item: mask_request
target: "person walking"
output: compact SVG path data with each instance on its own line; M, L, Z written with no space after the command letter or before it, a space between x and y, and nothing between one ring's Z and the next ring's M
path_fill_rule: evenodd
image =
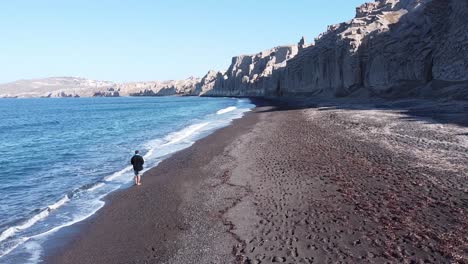
M141 185L141 177L140 173L143 169L144 160L142 156L140 155L138 149L137 151L136 149L135 154L131 159L131 163L133 166L135 177L135 185Z

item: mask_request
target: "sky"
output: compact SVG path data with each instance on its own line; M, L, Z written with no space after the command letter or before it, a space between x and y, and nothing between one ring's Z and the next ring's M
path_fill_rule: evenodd
M155 80L185 79L190 76L201 77L210 70L226 70L233 56L244 54L253 54L277 46L297 43L303 35L309 43L330 25L350 20L355 16L355 8L367 0L193 0L19 0L0 0L0 84L17 80L61 76L77 76L91 79L121 82Z

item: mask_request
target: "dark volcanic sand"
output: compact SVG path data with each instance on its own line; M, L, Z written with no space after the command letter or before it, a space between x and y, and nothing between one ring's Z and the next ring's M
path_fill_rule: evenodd
M145 174L142 187L133 187L112 196L108 204L87 224L79 236L61 252L47 259L52 263L326 263L468 263L468 130L465 125L468 109L464 104L458 113L451 105L448 114L444 105L417 101L409 103L413 110L402 114L403 105L396 104L383 106L386 110L367 105L340 102L340 107L290 108L259 107L254 112L200 141L190 148L176 154Z

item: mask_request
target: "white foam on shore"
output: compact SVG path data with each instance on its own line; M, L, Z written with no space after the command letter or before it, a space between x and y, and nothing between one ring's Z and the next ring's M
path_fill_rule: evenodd
M103 179L106 181L112 181L118 178L123 176L126 173L132 170L132 166L128 166L123 169L114 173L113 174L108 176Z
M55 210L62 206L69 201L71 200L69 199L68 195L65 195L64 197L57 202L48 207L49 211L51 210Z
M149 150L148 151L143 157L146 159L150 158L153 154L155 149L161 145L162 140L160 139L155 139L157 140L153 140L147 143L146 145Z
M209 122L206 122L202 123L191 125L177 132L172 133L170 134L165 138L168 142L162 145L163 146L171 145L179 142L184 140L188 138L209 124Z
M89 214L78 217L71 221L65 223L61 225L39 234L33 236L27 237L23 237L19 239L11 246L2 252L0 252L0 258L8 254L19 246L26 243L32 239L36 239L45 237L54 233L65 227L67 227L84 220L90 217L96 213L99 209L103 207L105 203L101 200L105 195L98 198L98 206ZM29 247L25 245L26 247L31 253L31 257L29 260L33 263L38 263L32 260L40 260L35 258L40 253L41 247Z
M64 227L67 227L79 222L80 222L90 217L96 213L99 209L103 207L105 203L101 199L108 194L105 194L98 198L97 202L98 204L97 208L96 208L90 213L86 215L83 215L72 220L59 226L53 228L47 231L30 237L28 240L34 238L41 238L49 235L56 232Z
M234 106L230 106L230 107L225 108L218 111L215 113L218 115L224 114L235 110L238 108Z
M30 239L26 237L27 238L21 238L13 242L15 242L12 246L8 248L3 251L0 252L0 258L7 255L8 254L15 249L20 245L24 243Z
M39 262L41 257L42 247L39 243L35 242L29 242L24 245L24 246L28 252L31 252L31 255L29 259L28 260L27 264L34 264Z
M25 221L21 224L16 226L10 227L0 234L0 242L1 242L11 237L20 231L25 230L31 227L38 222L45 218L49 216L50 212L59 208L65 204L70 200L66 194L62 199L51 205L37 214ZM30 239L28 238L21 238L11 247L7 249L0 253L0 257L2 257L9 253L17 247Z
M22 224L15 226L9 228L0 234L0 242L12 236L17 232L31 227L36 223L41 220L45 218L49 215L50 211L55 210L62 206L70 200L67 195L55 203L49 206L45 209L40 212L22 223Z
M101 183L103 182L99 183L93 186L86 191L90 192L93 191L104 186L105 184L106 183Z
M48 216L49 212L46 208L45 210L44 210L25 221L21 224L16 226L10 227L4 231L0 234L0 242L3 241L12 236L19 231L24 230L32 226L37 222L42 219Z

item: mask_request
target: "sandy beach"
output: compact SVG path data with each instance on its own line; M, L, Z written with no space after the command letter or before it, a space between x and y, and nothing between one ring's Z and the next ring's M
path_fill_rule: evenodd
M409 100L390 103L381 100L365 104L349 101L283 104L262 103L252 112L230 125L197 142L191 147L177 153L144 174L142 186L136 186L114 194L96 216L86 222L80 233L61 249L47 257L47 263L338 263L468 263L468 108L467 104Z

